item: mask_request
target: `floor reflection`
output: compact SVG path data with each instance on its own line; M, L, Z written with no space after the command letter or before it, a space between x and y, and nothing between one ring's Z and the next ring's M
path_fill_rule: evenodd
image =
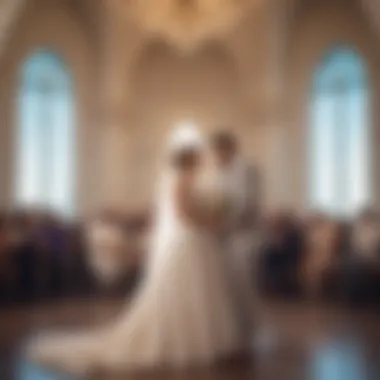
M380 380L380 334L378 314L351 314L348 318L348 312L343 310L332 311L321 308L310 309L294 305L269 305L265 315L265 326L258 326L253 356L249 360L237 358L218 367L193 371L157 373L119 374L95 377L100 380L279 380ZM112 315L119 310L119 304L112 305L94 301L94 303L78 303L68 302L49 307L33 308L0 314L0 380L81 380L78 377L54 372L25 361L22 353L30 338L47 327L58 330L67 326L89 326L99 322L99 316Z
M66 375L54 372L39 366L26 362L19 362L15 367L17 372L15 375L15 380L78 380L80 379L75 379L71 376Z
M323 345L316 347L313 356L311 368L310 380L370 380L366 369L369 363L366 363L364 354L361 348L362 346L360 342L335 340Z

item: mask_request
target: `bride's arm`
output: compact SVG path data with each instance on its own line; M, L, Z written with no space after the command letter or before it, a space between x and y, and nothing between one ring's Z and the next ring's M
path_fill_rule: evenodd
M213 215L210 214L209 210L206 210L194 197L191 192L192 186L192 178L188 176L184 175L178 179L176 186L175 197L176 206L179 213L189 220L193 223L199 225L207 227L211 226L214 220Z

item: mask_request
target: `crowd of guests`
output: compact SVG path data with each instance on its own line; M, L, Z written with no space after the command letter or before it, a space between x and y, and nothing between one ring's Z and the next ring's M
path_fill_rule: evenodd
M22 302L61 296L64 292L68 293L73 291L75 286L79 290L81 286L80 282L85 276L85 270L83 250L84 250L80 227L74 224L69 224L50 213L38 212L14 211L0 215L0 297L2 304Z
M119 280L117 286L105 285L97 276L92 259L99 250L105 253L115 251L115 246L118 242L107 237L101 237L100 242L95 241L98 234L92 233L95 228L103 231L112 226L119 226L124 232L123 236L130 236L139 226L140 221L132 219L128 223L113 213L106 211L88 221L76 222L66 220L53 213L27 210L21 210L0 214L0 305L11 305L34 301L53 299L68 296L84 296L97 295L105 289L116 294L118 290L128 288L132 275L128 272L123 281ZM118 262L118 268L122 267Z
M138 279L139 269L145 251L149 220L146 216L137 214L128 216L108 211L104 212L92 219L81 223L68 222L50 213L18 211L0 215L0 304L4 305L69 296L97 295L103 289L113 289L117 294L124 293L131 289ZM329 299L365 303L380 302L380 215L372 210L365 210L355 220L342 222L317 213L302 220L291 213L281 212L264 219L260 227L260 248L254 252L256 273L252 276L262 293L268 296L295 296L307 298Z
M351 304L380 303L380 215L372 210L366 210L351 221L339 221L321 214L312 215L305 220L297 219L290 213L281 213L270 218L264 229L264 238L259 255L259 282L261 290L268 295L299 296L313 299L340 300Z

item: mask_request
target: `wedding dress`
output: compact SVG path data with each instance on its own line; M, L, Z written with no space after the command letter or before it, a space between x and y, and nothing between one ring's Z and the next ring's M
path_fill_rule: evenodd
M31 345L29 353L36 362L74 372L84 372L97 369L110 370L136 369L157 366L178 367L209 364L239 350L242 342L242 335L227 280L222 256L216 239L212 233L189 223L178 215L173 194L176 174L173 173L166 178L160 198L158 215L153 236L152 247L146 268L145 278L130 307L122 313L114 324L96 332L82 334L62 335L38 339ZM197 201L208 207L209 197L194 189Z

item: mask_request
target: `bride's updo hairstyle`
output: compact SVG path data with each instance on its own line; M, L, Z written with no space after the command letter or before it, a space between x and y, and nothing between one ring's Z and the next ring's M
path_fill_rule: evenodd
M191 146L187 147L184 147L180 149L176 150L172 152L169 158L170 166L176 170L182 171L183 170L187 170L192 168L198 165L200 158L200 152L198 148Z

